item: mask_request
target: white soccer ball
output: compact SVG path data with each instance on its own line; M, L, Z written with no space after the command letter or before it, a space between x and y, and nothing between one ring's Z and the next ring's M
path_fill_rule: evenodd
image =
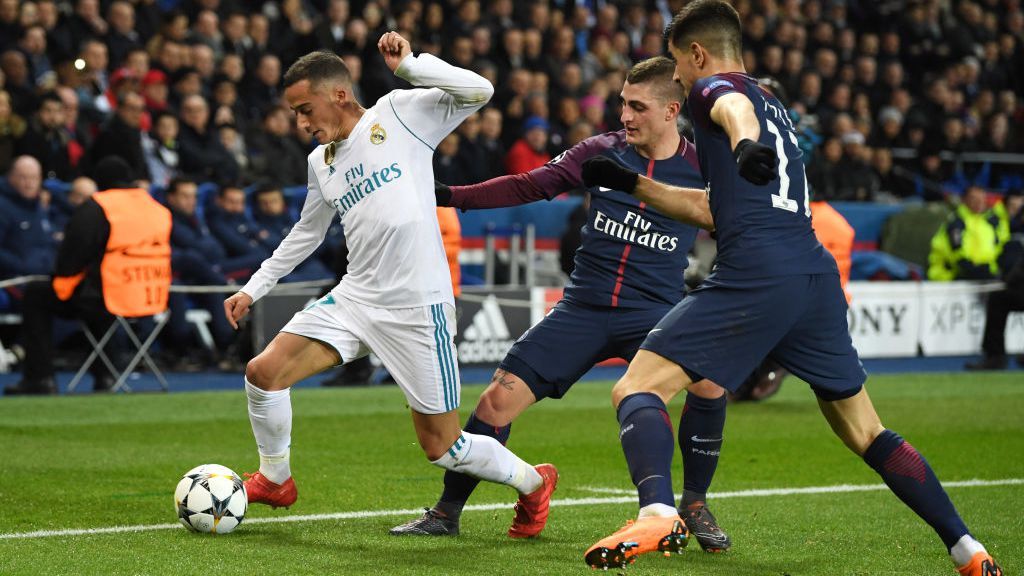
M242 479L229 468L215 464L204 464L186 472L175 488L175 506L179 521L190 530L206 533L225 534L235 529L243 520L247 507L247 495Z

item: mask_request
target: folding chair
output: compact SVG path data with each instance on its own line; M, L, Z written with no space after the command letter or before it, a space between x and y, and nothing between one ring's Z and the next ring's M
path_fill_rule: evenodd
M169 310L152 316L155 325L143 342L132 327L131 319L121 316L115 316L115 320L98 341L85 322L80 322L84 332L93 349L68 385L68 392L73 392L85 374L98 358L112 374L116 376L116 380L110 391L115 392L121 390L132 391L127 381L140 362L144 362L159 383L163 391L168 391L168 384L160 369L156 366L148 352L150 347L170 318ZM104 350L105 346L116 333L119 327L123 328L128 338L135 347L134 355L123 371L119 371Z

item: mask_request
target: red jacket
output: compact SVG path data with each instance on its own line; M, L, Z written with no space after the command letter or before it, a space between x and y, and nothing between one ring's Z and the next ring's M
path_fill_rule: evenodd
M542 166L548 162L551 158L547 151L537 152L530 147L525 140L521 138L515 142L507 154L505 160L506 169L509 175L524 173Z

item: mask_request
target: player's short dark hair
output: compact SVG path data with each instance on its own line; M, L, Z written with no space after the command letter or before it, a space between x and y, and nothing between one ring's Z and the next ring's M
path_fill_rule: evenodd
M739 14L731 5L722 0L695 0L681 9L674 17L665 34L667 40L678 49L685 51L691 42L697 42L703 46L714 56L739 60L742 53L742 34Z
M331 81L350 86L352 81L348 67L340 57L330 51L322 50L310 53L300 58L290 66L283 78L283 86L287 88L304 80L309 80L311 89L319 88L324 82Z
M675 62L664 56L656 56L639 62L632 67L626 77L626 82L633 85L651 83L655 88L655 92L662 102L683 101L681 86L673 80L675 69Z

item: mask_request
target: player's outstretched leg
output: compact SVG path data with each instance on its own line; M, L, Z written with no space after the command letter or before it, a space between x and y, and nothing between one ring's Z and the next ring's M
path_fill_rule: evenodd
M704 551L711 552L723 552L730 548L731 540L718 524L714 516L707 507L706 496L716 469L723 440L727 398L723 388L704 380L690 387L679 423L678 440L683 462L684 490L678 509L689 531Z
M638 491L640 510L637 520L591 546L585 554L585 562L593 568L617 568L632 562L637 555L655 551L680 553L688 542L688 532L675 507L671 479L671 462L675 444L669 418L664 402L658 395L647 392L629 394L619 403L617 414L620 426L620 439L633 482Z
M297 500L297 489L291 476L289 452L292 412L290 400L290 389L270 391L263 390L250 383L247 378L245 384L250 420L260 455L260 467L257 473L246 473L245 485L249 502L265 504L275 507L290 507Z
M819 398L819 405L833 429L848 446L863 457L864 461L878 473L894 494L931 526L942 540L959 572L965 576L1002 576L1002 571L980 543L972 536L928 463L915 448L898 434L883 427L865 390L861 389L857 394L849 398L829 402Z
M897 496L932 527L943 541L960 573L965 576L1000 576L1002 571L980 543L973 538L928 463L913 446L892 430L884 430L871 444L863 455L865 462L874 469Z
M551 465L541 465L535 468L526 463L495 439L487 436L473 434L458 429L458 415L454 410L446 413L429 415L414 412L413 416L420 442L430 462L447 470L460 472L480 479L512 486L520 493L520 503L526 501L530 515L540 524L537 533L544 527L551 494L557 481L557 472ZM444 438L456 438L449 446Z
M462 510L480 480L472 476L451 470L446 470L444 476L444 488L440 498L433 508L426 509L422 516L393 528L388 532L393 535L412 535L453 536L459 534L459 523ZM507 442L512 425L497 427L478 419L475 410L468 418L463 430L472 434L492 437L504 446Z
M546 524L550 499L557 483L558 472L550 463L532 467L498 442L494 438L462 432L454 444L439 458L431 462L448 470L457 470L481 479L512 486L521 494L516 509L516 518L520 523L521 531L510 535L515 537L536 536Z

